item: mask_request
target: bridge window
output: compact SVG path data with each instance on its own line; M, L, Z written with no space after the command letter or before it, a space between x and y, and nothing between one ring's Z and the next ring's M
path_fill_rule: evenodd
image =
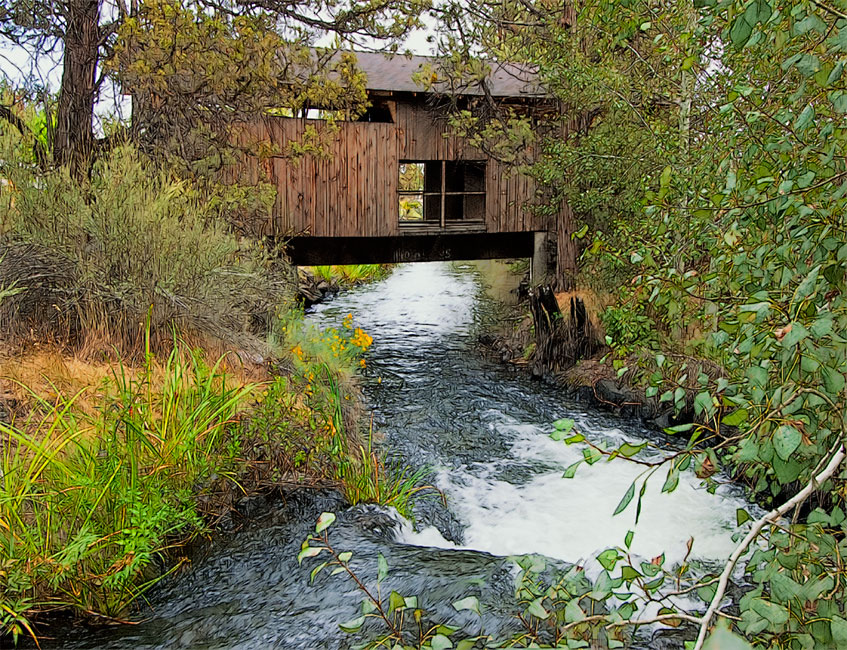
M415 223L445 226L452 222L483 222L485 214L485 161L401 161L399 176L399 219L401 223Z

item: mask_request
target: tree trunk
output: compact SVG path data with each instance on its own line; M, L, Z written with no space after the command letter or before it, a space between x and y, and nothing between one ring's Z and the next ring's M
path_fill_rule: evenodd
M86 176L93 147L93 115L96 91L96 80L99 46L99 27L100 7L99 0L68 0L64 5L66 23L63 72L57 111L57 123L54 159L60 165L67 165L73 177L81 180Z
M556 219L556 260L554 286L560 291L572 291L575 287L575 281L578 270L578 258L579 254L577 245L572 236L575 231L574 224L574 214L566 201L561 202Z

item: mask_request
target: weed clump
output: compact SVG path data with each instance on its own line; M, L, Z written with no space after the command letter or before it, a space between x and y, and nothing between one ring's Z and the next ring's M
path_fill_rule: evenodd
M3 158L2 171L14 200L0 202L0 286L15 287L18 292L0 302L0 331L20 336L32 333L66 341L83 350L104 351L114 346L127 355L140 352L145 324L148 320L154 346L163 341L166 350L174 331L248 348L261 346L254 334L263 329L275 307L288 301L293 289L292 271L273 251L265 250L259 242L234 235L188 184L143 159L132 147L120 147L94 166L89 184L76 183L64 169L40 172L11 155Z

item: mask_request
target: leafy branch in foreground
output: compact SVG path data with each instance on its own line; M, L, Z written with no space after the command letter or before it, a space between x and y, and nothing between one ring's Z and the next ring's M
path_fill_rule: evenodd
M626 536L624 547L607 549L596 558L602 569L592 579L582 566L575 565L567 570L550 573L544 557L531 555L514 558L521 570L515 590L515 619L520 629L504 639L495 639L483 633L468 635L465 630L451 622L435 622L416 596L405 597L392 589L386 598L383 588L389 570L384 555L378 554L376 584L372 588L350 565L353 552L336 550L328 539L328 530L337 517L332 513L322 513L312 534L304 541L297 562L325 555L329 558L311 567L311 582L324 570L346 575L363 595L360 615L340 625L347 633L364 633L368 619L377 622L364 648L391 647L406 650L440 650L446 648L465 650L481 647L553 647L586 648L591 647L624 648L628 642L631 628L660 624L676 627L686 622L699 624L703 619L682 610L678 597L697 591L711 590L720 578L706 574L693 582L690 578L696 563L684 561L681 567L666 568L664 555L643 562L629 552L635 534L631 530ZM469 611L482 616L481 606L476 596L468 596L451 603L456 612ZM654 615L644 615L648 606L653 606ZM671 591L663 588L672 584Z
M829 517L820 509L813 512L806 527L793 525L791 531L782 525L781 519L791 512L796 516L803 504L838 474L847 455L840 437L829 453L822 458L810 480L789 499L755 521L727 561L718 578L704 577L689 587L657 599L649 596L649 585L639 584L648 596L647 601L661 602L669 596L697 590L710 603L702 616L666 614L668 619L686 620L698 625L698 636L692 646L693 650L722 646L709 635L714 617L723 616L738 621L743 631L791 632L806 648L806 643L839 643L847 641L847 620L841 616L838 605L828 610L829 616L817 616L821 602L826 603L842 590L847 576L847 568L839 561L847 547L847 516L837 507ZM565 477L573 477L576 466L583 462L591 464L605 456L609 461L617 457L648 466L639 494L636 516L637 523L648 478L664 463L672 465L662 491L673 491L678 484L679 458L681 453L692 454L690 447L658 461L645 461L633 458L648 443L634 444L626 442L613 450L588 442L582 434L572 433L573 420L563 419L555 422L552 438L569 444L587 442L585 458L566 470ZM748 591L741 600L742 617L731 616L722 611L722 603L737 564L761 535L763 544L749 559L747 568L759 586ZM784 569L802 569L807 572L804 580L797 582L785 572L756 568L770 560L777 559ZM821 623L825 625L809 625L812 634L801 632L807 622L794 614L796 629L791 631L792 605L800 605L800 611L809 611L813 619L810 623ZM713 633L738 648L750 647L723 625ZM630 486L615 511L615 516L624 510L634 498L637 478ZM828 568L826 560L808 560L809 551L819 553L822 547L830 549L834 558ZM607 569L621 558L610 548L597 558ZM801 548L808 564L804 567L799 564L798 551L791 552L790 538L798 538L807 544L794 545ZM842 531L827 535L821 523L842 527ZM741 510L738 521L739 527L751 519ZM633 576L632 565L623 568L622 575ZM781 530L790 540L778 538ZM763 591L763 584L768 584L768 594ZM631 532L627 537L626 546L631 542ZM623 624L638 625L635 620ZM829 591L821 601L814 602Z
M331 568L331 575L346 574L364 596L361 606L362 615L339 625L344 632L353 633L360 631L368 619L377 619L384 630L366 644L366 648L386 647L423 650L443 650L454 647L458 650L470 650L482 637L463 639L454 646L450 639L459 629L441 624L430 624L425 621L426 612L420 607L417 596L404 596L393 590L384 598L382 586L388 575L388 563L380 552L377 559L378 571L375 588L370 589L359 575L350 566L352 551L339 552L329 542L327 529L337 520L334 513L325 512L318 519L314 533L305 540L298 555L298 562L326 553L330 558L315 566L310 573L310 581L314 580L323 570ZM457 611L470 610L479 614L479 605L476 597L468 597L452 604Z

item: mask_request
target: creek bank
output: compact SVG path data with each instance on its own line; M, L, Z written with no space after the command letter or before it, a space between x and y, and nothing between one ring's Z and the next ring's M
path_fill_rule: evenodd
M383 279L389 275L394 265L389 264L362 264L358 265L334 266L298 267L297 274L297 299L307 309L312 306L333 298L341 291Z
M665 432L668 428L700 421L694 410L694 399L700 388L694 385L684 386L686 404L678 411L668 402L662 402L657 395L648 398L646 388L633 382L635 373L628 371L620 375L609 358L611 351L600 339L601 328L594 317L586 312L578 294L555 294L546 287L532 289L524 300L513 306L511 311L493 330L482 334L478 342L489 354L515 371L529 373L533 378L561 389L566 397L622 417L634 418L655 432ZM801 487L796 483L788 483L777 496L758 493L755 502L764 509L770 509L774 503L789 499ZM739 486L751 487L743 466L733 465L728 477ZM722 424L721 433L728 436L735 432L735 428ZM631 368L638 364L638 359L629 359L626 364ZM704 365L705 371L714 372L719 369ZM814 499L805 507L810 510ZM721 457L726 452L718 451Z
M319 276L305 268L301 267L298 270L298 277L297 296L304 308L308 308L325 300L330 299L337 294L341 287L337 279L333 280L328 280Z
M556 294L549 287L541 286L529 290L493 330L480 335L479 343L491 355L514 370L528 373L533 377L564 389L568 396L581 402L626 417L635 417L650 426L662 429L694 420L694 410L689 406L676 415L673 409L646 395L645 389L631 383L629 372L619 378L612 364L604 359L610 350L602 341L602 328L594 314L586 308L587 296L580 292L563 292ZM690 405L694 396L693 391L687 400Z

